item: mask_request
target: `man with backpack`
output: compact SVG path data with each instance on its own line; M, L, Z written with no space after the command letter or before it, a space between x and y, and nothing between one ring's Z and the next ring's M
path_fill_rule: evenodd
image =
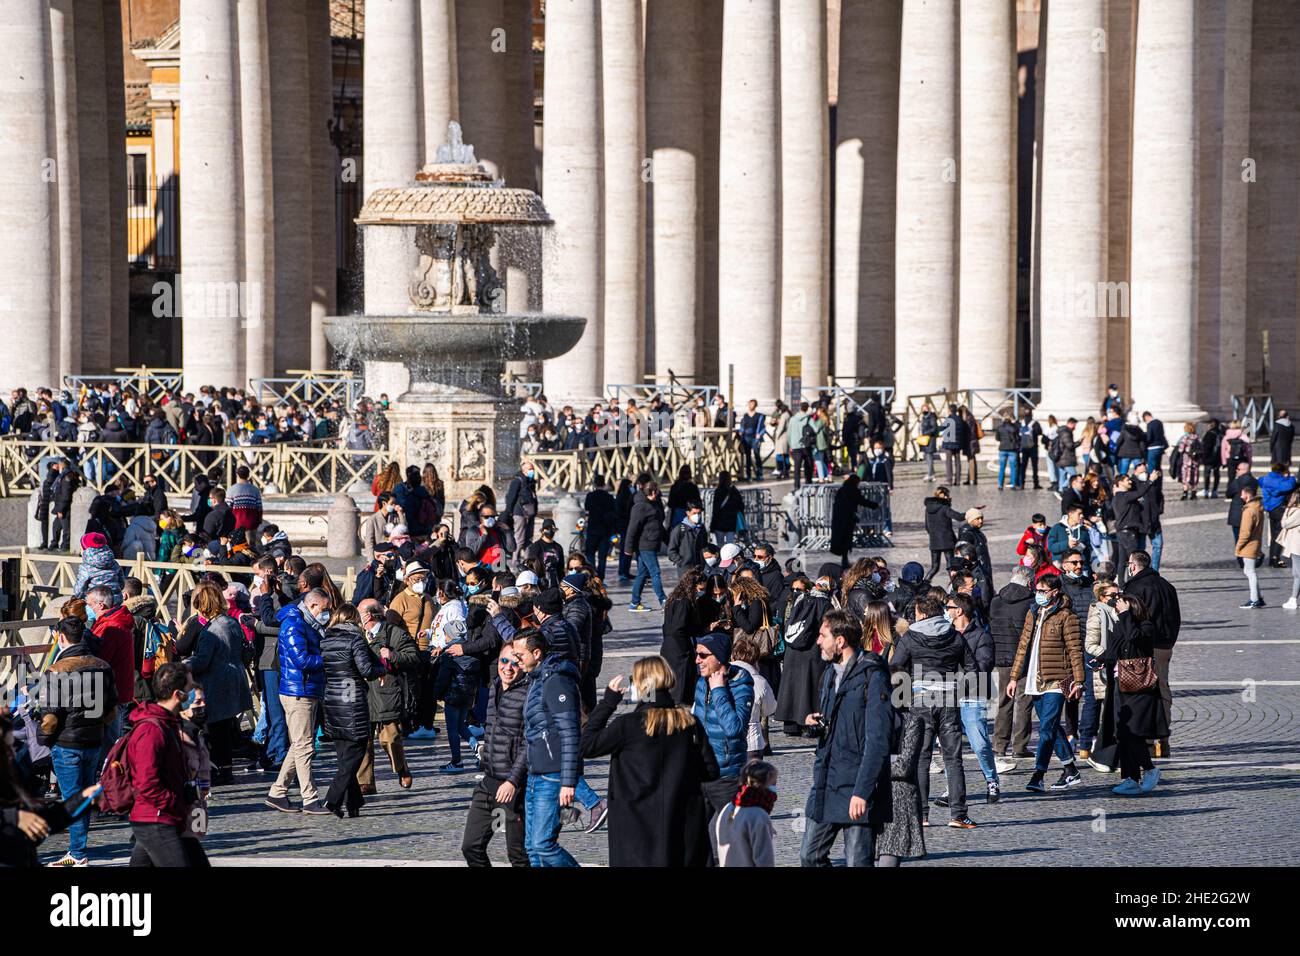
M1077 424L1077 418L1070 417L1065 425L1060 427L1048 447L1048 456L1057 469L1057 492L1063 492L1068 485L1070 480L1077 473L1077 443L1073 432Z
M794 476L794 488L799 488L803 482L811 483L813 476L813 453L816 442L815 430L811 423L812 419L807 402L801 402L798 410L791 416L788 431Z
M130 714L130 728L112 752L102 780L103 794L101 805L110 812L128 809L134 844L129 864L134 867L205 867L210 865L198 839L183 839L189 814L206 812L196 806L199 794L187 780L181 736L180 712L191 703L194 687L189 668L178 661L160 666L153 680L154 700L137 704Z
M1027 407L1022 410L1018 425L1019 441L1017 487L1023 489L1031 466L1033 474L1034 489L1041 489L1038 464L1038 446L1042 436L1042 429L1038 422L1033 420L1032 410Z

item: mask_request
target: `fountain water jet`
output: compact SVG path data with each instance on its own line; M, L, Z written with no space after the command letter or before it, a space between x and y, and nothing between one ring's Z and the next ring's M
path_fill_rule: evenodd
M492 262L498 227L542 228L553 224L539 197L529 190L509 188L492 178L474 157L472 146L462 143L459 124L449 124L449 141L409 186L372 191L356 220L361 229L402 230L419 259L407 281L405 302L368 303L364 315L327 317L324 322L327 338L346 360L364 362L367 395L406 389L389 408L389 446L404 466L434 462L446 484L448 501L515 473L519 455L519 405L502 390L501 380L506 361L543 360L564 354L578 343L587 321L583 317L504 311L505 288Z

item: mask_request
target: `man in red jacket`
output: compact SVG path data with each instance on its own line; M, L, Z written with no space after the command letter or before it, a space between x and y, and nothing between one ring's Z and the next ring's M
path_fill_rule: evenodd
M209 865L199 840L182 838L186 817L191 811L191 802L186 795L186 774L180 734L180 712L184 709L193 685L189 669L183 664L174 662L162 665L155 674L152 684L156 700L136 705L130 715L131 735L125 749L134 798L129 817L134 840L130 866L180 867Z
M86 593L86 609L92 637L88 641L97 656L108 663L113 671L117 694L117 713L105 726L102 745L97 764L101 767L111 747L122 734L127 716L133 706L136 676L134 643L135 637L133 615L107 587L95 586Z

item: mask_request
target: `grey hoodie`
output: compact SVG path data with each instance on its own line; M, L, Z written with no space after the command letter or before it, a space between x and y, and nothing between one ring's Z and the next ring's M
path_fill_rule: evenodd
M909 625L907 632L897 639L895 651L891 661L891 668L896 671L906 671L910 673L937 673L945 675L945 684L950 684L961 673L965 652L965 645L960 635L943 616L928 617Z

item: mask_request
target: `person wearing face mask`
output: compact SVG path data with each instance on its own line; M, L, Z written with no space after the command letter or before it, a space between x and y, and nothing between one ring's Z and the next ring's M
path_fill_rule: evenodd
M473 552L479 563L487 567L501 570L505 569L508 556L515 551L513 536L509 528L504 526L499 522L495 508L485 502L480 509L478 525L466 529L464 546Z
M203 522L202 530L210 540L215 540L229 535L235 528L235 520L232 509L226 502L226 490L216 486L209 493L209 502L210 510Z
M1035 607L1025 620L1005 693L1014 699L1019 684L1024 681L1024 693L1031 698L1039 723L1039 740L1034 772L1025 789L1041 794L1045 789L1043 782L1054 750L1064 767L1061 776L1052 786L1052 790L1062 790L1083 784L1082 778L1075 763L1075 757L1060 726L1065 701L1081 697L1083 691L1084 665L1078 618L1062 593L1059 575L1047 574L1035 581Z
M689 706L693 701L698 674L694 659L694 638L703 631L697 604L704 594L704 579L699 569L687 567L682 573L665 606L660 655L668 664L674 675L671 691L674 700Z
M756 569L755 574L760 583L768 592L771 617L771 622L778 627L783 625L787 595L785 577L770 545L760 542L753 548L753 561Z
M812 736L806 728L805 717L817 709L819 690L826 664L817 649L817 639L823 618L832 608L829 589L814 588L805 576L799 575L789 585L794 599L787 612L784 635L785 647L775 718L783 723L783 732L788 736Z
M396 574L398 566L397 552L393 545L382 541L372 547L373 559L357 574L355 587L350 602L359 607L362 601L373 598L386 606L393 598L399 583Z
M996 803L1000 797L1000 782L993 749L988 732L987 715L994 686L995 646L990 631L976 620L974 604L968 594L956 593L946 599L944 616L962 638L964 653L959 703L961 723L971 749L975 753L980 769L986 780L987 803ZM946 795L935 800L937 806L946 806Z
M699 568L704 566L703 547L709 535L703 525L703 510L699 502L691 501L686 504L681 520L672 530L669 541L668 555L680 573L689 568Z
M307 592L302 600L281 609L277 616L281 628L278 635L280 700L285 713L289 739L289 751L265 801L267 806L283 812L298 812L288 799L288 784L296 777L303 801L300 811L311 814L326 814L332 812L324 807L312 778L316 720L325 689L324 662L321 653L321 635L330 621L331 599L325 590L316 588Z
M519 471L512 479L508 487L505 499L505 514L509 516L512 523L514 547L511 557L517 565L520 561L522 556L532 543L533 539L535 517L537 513L536 470L532 462L524 458L520 463Z
M539 539L527 547L526 560L528 564L539 563L544 571L545 587L558 587L565 561L565 554L563 549L555 539L557 527L553 519L547 518L542 522Z
M186 814L180 835L181 843L188 859L203 860L199 865L206 865L206 856L200 843L208 831L207 803L212 783L212 767L205 730L207 719L206 698L202 687L192 685L181 708L179 733L185 768L186 792L192 799L190 812Z

